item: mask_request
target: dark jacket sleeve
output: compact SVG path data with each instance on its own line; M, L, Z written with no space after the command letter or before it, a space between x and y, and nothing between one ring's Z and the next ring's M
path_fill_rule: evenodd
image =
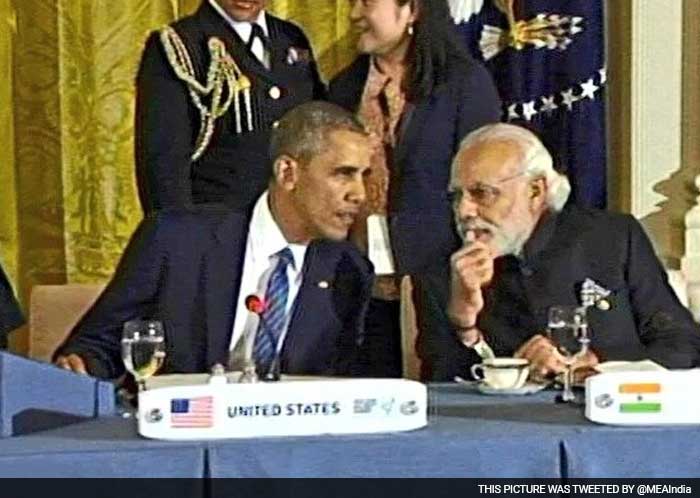
M89 372L96 377L107 378L116 378L124 373L120 344L123 323L134 318L151 318L156 316L155 304L159 283L164 270L167 256L161 234L161 217L151 217L145 219L138 227L124 253L112 279L97 301L74 328L66 341L55 352L54 357L60 355L77 354L86 361Z
M345 342L340 349L349 352L342 355L337 369L338 375L365 376L368 367L366 354L367 349L372 347L371 341L368 343L365 331L366 318L370 300L374 277L372 264L353 247L350 250L350 259L357 275L354 295L349 296L353 304L350 308L352 312L348 315L342 336Z
M5 273L0 265L0 348L5 348L7 345L7 334L13 330L21 326L24 322L24 318L14 294L13 290Z
M152 33L146 43L136 80L135 141L135 156L137 180L142 208L147 214L155 209L192 206L191 164L194 138L198 132L199 121L185 83L178 79L168 61L158 33Z
M480 363L480 359L474 350L463 345L457 336L455 330L446 313L449 294L449 268L437 267L414 277L414 298L416 306L419 335L417 343L417 353L422 362L421 376L424 380L437 381L453 381L455 377L469 378L469 369L472 364Z
M626 270L632 308L640 339L646 350L647 356L654 361L669 368L689 368L697 365L698 355L698 345L700 338L700 326L694 322L691 314L680 302L669 284L667 274L656 255L648 237L637 220L629 215L628 262Z

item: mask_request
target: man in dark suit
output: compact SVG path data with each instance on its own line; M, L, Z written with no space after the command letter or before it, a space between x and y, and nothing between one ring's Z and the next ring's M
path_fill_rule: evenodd
M475 351L487 343L498 356L516 356L528 359L535 374L547 377L564 371L565 361L545 334L549 307L557 305L581 305L581 286L588 278L599 287L599 295L611 293L587 311L592 338L590 352L578 360L577 368L591 367L601 361L651 359L669 368L690 368L696 364L699 329L669 286L665 272L640 224L631 216L565 206L571 188L565 176L554 171L550 154L531 132L513 125L499 124L479 129L466 137L454 161L450 188L455 218L465 244L451 257L450 268L438 268L420 278L421 297L432 311L421 325L421 352L427 376L437 380L451 380L456 376L467 377L470 365L481 361Z
M146 213L156 209L191 206L195 204L224 202L246 209L251 207L266 187L269 178L268 149L271 130L285 112L304 102L324 97L325 87L321 81L308 39L299 27L269 14L264 9L266 0L204 0L196 13L152 34L146 44L136 80L136 166L141 204Z
M0 349L5 349L7 346L7 335L12 331L21 326L24 322L24 318L16 299L11 285L2 267L0 265Z
M362 342L362 328L372 282L372 267L345 238L365 198L363 176L369 171L370 142L362 126L352 115L332 104L311 101L287 113L272 136L271 153L275 159L268 191L261 196L251 214L209 207L190 212L164 211L144 220L131 241L111 283L57 352L56 363L62 367L106 378L116 378L125 371L120 355L121 327L126 321L141 317L163 321L168 351L163 372L204 372L216 363L226 364L230 352L252 328L257 356L259 348L278 352L282 372L297 374L345 375L358 373L358 351ZM264 296L271 314L262 320L245 309L248 295ZM284 300L273 292L284 287ZM255 357L259 364L267 359Z

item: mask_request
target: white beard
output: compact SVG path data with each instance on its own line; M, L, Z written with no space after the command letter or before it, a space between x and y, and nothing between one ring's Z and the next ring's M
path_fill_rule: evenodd
M522 252L523 248L529 237L529 232L523 232L510 236L505 235L502 230L500 230L493 234L492 243L491 241L492 251L498 256L505 256L510 255L519 256Z
M466 241L467 232L471 230L488 230L492 238L488 243L494 256L495 257L511 255L518 256L522 253L523 248L530 236L534 228L534 223L527 228L519 230L512 234L507 233L506 229L495 225L482 219L477 219L466 225L457 220L457 224L462 241Z

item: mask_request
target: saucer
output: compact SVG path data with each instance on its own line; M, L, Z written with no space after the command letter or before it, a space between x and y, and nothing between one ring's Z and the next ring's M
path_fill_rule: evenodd
M547 384L528 382L519 388L510 388L504 389L494 388L482 382L481 382L476 385L477 390L483 394L492 395L527 395L536 393L546 388Z

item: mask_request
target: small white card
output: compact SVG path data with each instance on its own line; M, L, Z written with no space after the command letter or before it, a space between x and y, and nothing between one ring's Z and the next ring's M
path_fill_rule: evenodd
M387 216L372 214L367 219L368 258L373 263L376 275L390 275L395 273L395 267L390 243Z

